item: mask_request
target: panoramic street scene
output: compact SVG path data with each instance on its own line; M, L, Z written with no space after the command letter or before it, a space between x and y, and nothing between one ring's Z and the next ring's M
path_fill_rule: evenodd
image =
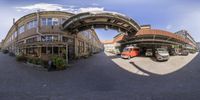
M1 0L0 2L2 15L0 17L0 100L200 100L200 56L199 52L200 48L200 25L199 21L200 15L200 2L193 0L186 0L182 1L178 0L154 0L150 1L146 0L119 1L109 0L105 1L95 0L81 0L77 1L73 0L58 0L54 1L44 0L17 0L13 1Z

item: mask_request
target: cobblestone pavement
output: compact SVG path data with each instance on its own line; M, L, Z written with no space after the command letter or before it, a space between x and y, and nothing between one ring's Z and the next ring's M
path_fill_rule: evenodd
M60 71L48 72L40 70L37 70L27 65L22 63L16 62L14 57L11 57L7 55L0 53L0 100L199 100L200 96L200 56L199 54L190 62L185 66L180 69L165 75L154 74L145 70L144 70L149 76L135 74L122 68L112 60L116 58L115 56L106 56L106 54L102 52L91 57L87 59L83 59L79 60L72 64L71 68L66 69L68 70Z

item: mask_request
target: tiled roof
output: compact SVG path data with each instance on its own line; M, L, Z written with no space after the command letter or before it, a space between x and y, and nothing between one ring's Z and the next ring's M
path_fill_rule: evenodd
M106 44L113 44L115 42L112 40L104 40L102 41L101 42L101 43Z
M116 42L123 40L125 36L124 34L119 34L121 35L116 36L113 41Z
M116 42L118 42L124 39L124 35L123 34L119 34L121 35L117 35L113 40L106 40L100 41L104 44L112 44Z
M150 35L160 35L165 36L176 39L177 40L181 41L185 43L192 44L187 40L185 39L180 36L170 32L162 30L154 29L142 29L138 31L135 36Z

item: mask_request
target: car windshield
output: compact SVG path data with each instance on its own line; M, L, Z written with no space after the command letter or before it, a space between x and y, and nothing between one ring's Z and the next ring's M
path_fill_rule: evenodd
M152 52L152 49L147 49L147 52Z
M129 48L124 48L123 51L129 51Z
M157 51L161 53L164 53L168 51L164 48L158 48Z

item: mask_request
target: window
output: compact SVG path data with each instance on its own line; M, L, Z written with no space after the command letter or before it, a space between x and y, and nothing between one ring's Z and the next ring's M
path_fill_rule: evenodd
M18 45L20 45L24 44L24 41L20 41L19 43L18 41Z
M53 52L54 54L58 54L58 47L53 47Z
M58 41L58 36L52 35L49 35L42 37L42 41L45 42L49 42Z
M89 38L89 34L91 34L87 31L83 31L82 34L85 36L83 37Z
M15 38L14 33L12 36L12 40L16 39Z
M53 26L58 25L59 25L59 19L57 18L42 18L42 26L50 26L55 25Z
M37 22L38 21L34 20L27 23L27 29L31 29L37 27Z
M51 26L52 24L52 18L48 18L47 21L47 26Z
M18 37L17 36L17 34L16 30L13 34L14 38Z
M34 38L27 39L26 42L27 43L32 43L37 41L37 37L32 37Z
M68 38L66 37L62 37L62 41L64 42L68 42Z
M36 54L36 50L38 50L34 47L29 47L31 48L27 48L26 51L28 54Z
M46 47L42 47L42 53L46 53Z
M32 22L28 22L27 25L27 29L31 29L33 26L33 22L31 21Z
M59 25L59 19L57 18L53 18L52 21L52 23L54 26Z
M20 26L19 29L19 34L23 33L25 30L24 24L23 26Z
M42 18L42 22L41 20L42 24L42 26L46 26L47 25L46 18Z
M78 51L79 53L83 53L84 51L84 42L80 41L79 42Z
M47 47L47 54L52 54L52 47Z

